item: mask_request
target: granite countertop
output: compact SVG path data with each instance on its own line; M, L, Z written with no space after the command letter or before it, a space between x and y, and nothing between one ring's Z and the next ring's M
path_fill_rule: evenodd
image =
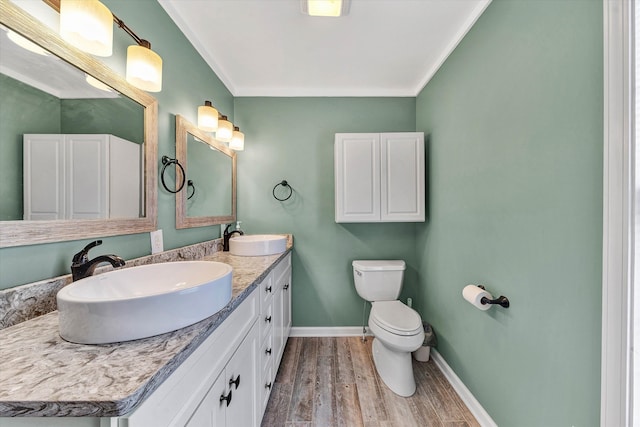
M67 342L60 338L58 331L58 311L51 312L0 331L0 416L9 417L21 416L54 417L70 416L111 417L127 414L152 393L227 317L256 287L268 274L276 263L290 251L282 254L259 257L247 257L233 256L226 252L218 252L202 259L227 263L233 267L233 289L231 302L216 314L198 323L176 331L140 340L104 345L84 345Z

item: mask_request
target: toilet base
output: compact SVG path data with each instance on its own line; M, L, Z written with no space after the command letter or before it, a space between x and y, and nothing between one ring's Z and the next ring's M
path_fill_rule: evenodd
M374 338L372 344L372 349L374 364L379 375L385 384L395 393L406 398L415 394L416 386L412 367L411 352L397 352L385 347L379 339Z

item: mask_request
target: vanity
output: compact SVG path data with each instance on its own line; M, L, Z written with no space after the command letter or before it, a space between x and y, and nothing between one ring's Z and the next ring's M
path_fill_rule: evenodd
M290 245L284 254L252 257L233 256L226 252L217 252L202 259L227 263L233 267L233 288L231 301L221 311L202 321L176 331L140 340L104 345L83 345L66 342L58 335L58 312L53 312L0 331L0 358L12 361L0 371L0 422L4 426L129 426L259 426L261 421L282 356L291 325L291 253Z

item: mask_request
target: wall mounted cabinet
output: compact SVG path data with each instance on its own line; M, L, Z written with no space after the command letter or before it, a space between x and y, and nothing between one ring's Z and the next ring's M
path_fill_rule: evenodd
M335 177L335 221L339 223L362 222L425 222L425 161L424 134L420 132L415 133L336 133L334 151Z
M23 138L24 154L23 176L24 212L24 220L135 218L141 217L141 181L142 177L141 152L141 145L109 134L25 134Z

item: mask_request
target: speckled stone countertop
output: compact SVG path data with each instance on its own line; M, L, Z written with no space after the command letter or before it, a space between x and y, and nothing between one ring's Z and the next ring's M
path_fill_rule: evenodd
M202 259L227 263L233 267L233 290L231 302L218 313L198 323L176 331L140 340L106 345L83 345L70 343L61 339L58 332L58 312L54 311L0 331L0 416L7 417L23 416L52 417L72 416L111 417L127 414L153 392L229 315L255 288L268 274L277 262L290 251L290 247L284 254L260 257L238 257L225 252L218 252Z

